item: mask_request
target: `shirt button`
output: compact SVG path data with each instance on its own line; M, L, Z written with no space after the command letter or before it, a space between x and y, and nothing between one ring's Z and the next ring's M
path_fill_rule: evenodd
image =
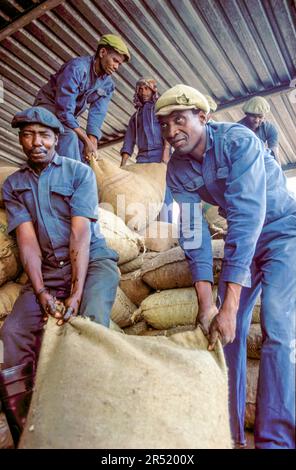
M61 266L65 265L64 264L64 261L60 261L59 264Z

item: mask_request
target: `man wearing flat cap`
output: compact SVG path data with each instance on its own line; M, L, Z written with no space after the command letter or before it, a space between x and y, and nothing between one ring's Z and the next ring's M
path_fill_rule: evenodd
M63 65L39 91L33 106L42 106L54 113L64 126L64 134L60 137L57 147L59 155L82 161L87 161L87 155L97 150L97 146L102 134L100 130L106 115L115 87L111 75L116 72L122 63L129 60L130 56L127 46L120 37L113 34L107 34L102 36L98 43L98 47L95 55L74 58ZM86 131L82 129L77 118L89 107Z
M52 315L60 326L72 315L83 315L107 327L118 284L117 253L108 248L96 222L98 217L98 205L95 175L89 166L72 159L60 156L54 149L63 128L57 117L43 107L32 107L15 115L11 126L20 128L19 137L20 143L27 158L27 163L5 180L3 187L3 195L8 221L8 232L16 235L21 261L29 279L1 330L0 337L4 346L4 361L0 375L0 396L16 446L23 426L32 392L34 377L46 315ZM15 382L15 387L10 387L11 382Z
M246 116L238 123L244 125L253 131L264 143L267 148L269 148L273 156L278 160L278 144L279 146L278 132L277 128L270 122L265 119L266 114L270 112L270 105L263 97L259 96L255 96L246 102L242 108Z
M159 97L156 80L149 77L143 77L137 81L133 101L136 111L130 119L127 128L121 153L122 158L121 167L125 166L128 160L133 153L136 144L138 151L136 158L136 163L158 163L163 162L167 164L170 157L170 146L162 137L160 126L155 114L155 103ZM173 199L169 188L166 189L164 205L160 213L160 220L172 223L172 207Z
M168 163L167 183L180 207L180 243L188 260L199 303L198 321L209 338L209 350L213 349L219 338L223 343L229 374L229 392L230 416L233 439L237 446L245 446L244 420L246 393L246 340L256 299L261 289L261 324L263 339L261 354L255 425L255 446L259 449L295 448L295 319L296 297L296 200L287 189L285 176L269 151L265 149L263 143L247 127L234 123L207 123L208 103L202 94L190 87L177 85L164 93L156 103L156 111L164 137L176 149ZM213 270L211 240L207 224L202 216L201 200L219 207L227 220L228 229L225 241L223 265L219 281L217 306L213 304L212 294Z

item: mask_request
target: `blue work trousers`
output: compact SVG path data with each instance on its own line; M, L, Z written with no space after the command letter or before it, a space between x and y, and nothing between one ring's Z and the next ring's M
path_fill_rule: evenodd
M242 288L240 304L237 316L236 338L233 343L226 345L224 350L229 372L229 400L232 436L235 443L245 444L244 423L246 396L246 342L251 320L253 308L261 288L261 325L263 340L261 352L256 408L255 429L254 433L256 449L288 449L295 448L295 331L296 295L296 215L289 215L264 227L262 234L257 244L255 255L251 268L252 276L252 288ZM224 299L225 285L222 281L219 286L218 297L218 304Z
M0 332L0 338L3 342L4 346L4 361L3 368L6 369L24 363L33 362L37 363L43 334L43 328L45 323L43 319L44 314L31 287L27 286L23 291L18 298L11 313L6 319ZM119 276L116 262L110 259L90 261L79 313L81 315L87 317L109 328L111 310L116 296L116 292L119 281ZM66 282L66 291L64 281L58 278L55 288L49 288L50 293L60 299L64 299L68 297L70 293L69 289L70 285Z

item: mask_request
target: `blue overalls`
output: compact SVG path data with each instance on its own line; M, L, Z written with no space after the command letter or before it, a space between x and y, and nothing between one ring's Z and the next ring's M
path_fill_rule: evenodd
M181 231L180 242L183 247L191 269L193 281L204 280L213 282L211 246L209 231L201 209L201 199L211 204L218 205L227 219L228 231L225 242L224 259L218 287L218 309L223 301L227 281L243 285L237 319L236 337L233 343L227 345L224 350L229 370L230 415L233 438L236 443L245 444L244 425L246 390L246 340L257 295L261 288L261 324L263 339L261 354L255 425L255 448L295 448L295 328L296 294L296 201L286 188L286 179L280 167L260 140L247 128L238 124L222 123L211 123L206 126L207 138L206 150L202 165L191 156L179 156L175 151L168 165L167 182L176 200L181 206ZM189 205L190 217L184 217L183 204Z
M77 117L81 115L89 105L86 133L95 136L99 140L102 134L100 130L106 115L109 103L115 88L112 78L106 74L99 78L96 74L94 68L95 56L84 56L75 58L69 61L62 66L39 91L33 105L44 107L55 114L64 126L64 133L59 135L59 139L56 148L57 154L77 160L84 161L83 152L83 144L79 139L77 135L72 129L80 127Z
M55 155L51 164L42 171L39 176L26 164L18 171L8 177L3 186L3 196L8 218L8 233L12 232L21 224L29 221L33 222L42 255L42 272L44 284L56 298L65 299L70 295L71 285L71 266L69 248L72 216L81 216L91 220L91 235L89 265L83 294L79 311L80 315L86 316L107 327L109 326L109 320L119 280L117 264L118 256L116 252L108 248L96 222L98 209L97 190L95 176L91 168L83 163ZM29 281L14 305L12 313L8 316L0 332L0 337L4 343L4 368L9 368L19 364L33 362L37 360L41 343L44 323L41 309Z
M130 119L126 132L123 146L120 153L127 153L131 156L133 152L136 144L138 148L138 153L136 159L136 163L160 163L162 159L163 147L163 140L159 123L155 115L154 103L150 102L146 102ZM160 213L160 220L172 223L172 210L167 210L173 202L173 198L171 194L170 189L166 186L164 205Z
M278 131L274 125L271 122L267 121L263 121L259 127L254 131L253 131L259 139L260 138L267 146L267 148L272 149L278 146L279 142ZM244 125L249 128L248 123L248 118L246 117L241 120L237 123ZM271 154L275 157L274 153L271 149Z

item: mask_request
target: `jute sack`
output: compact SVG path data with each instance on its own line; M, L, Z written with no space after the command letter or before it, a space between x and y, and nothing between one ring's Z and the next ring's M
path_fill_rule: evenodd
M258 382L259 370L260 360L248 359L247 362L247 392L246 401L245 424L245 428L254 428L255 418L256 406L257 386Z
M133 272L121 275L120 283L120 287L126 295L135 305L139 306L144 299L148 297L151 292L152 288L142 281L141 276L141 272L142 271L138 270Z
M260 316L261 304L261 300L260 295L259 295L256 301L255 307L254 307L252 315L252 323L260 323Z
M247 337L247 354L248 358L255 359L260 359L260 356L262 344L262 336L261 325L259 324L251 324L248 336Z
M157 252L164 252L170 249L179 245L178 238L178 228L176 224L169 223L160 221L154 221L143 230L139 233L144 237L145 245L146 249Z
M5 167L0 167L0 208L4 208L4 203L2 195L2 188L3 184L7 177L14 173L14 172L18 170L18 168L16 167L9 166Z
M132 321L136 322L144 319L147 323L156 329L164 330L182 325L191 325L195 323L198 310L198 306L197 297L195 289L192 287L190 288L183 288L166 290L152 294L142 302L140 308L135 311L132 317ZM213 294L215 300L216 293L216 289Z
M123 329L124 333L130 335L141 335L145 332L148 331L149 328L147 324L143 319L142 321L141 321Z
M99 224L101 233L104 235L108 247L116 251L119 257L118 265L122 264L134 259L140 254L140 250L144 250L144 245L143 238L139 236L136 232L131 231L124 223L121 219L111 212L99 207Z
M111 315L111 320L115 323L121 328L132 325L131 317L136 309L137 308L125 294L119 286L117 289L115 301L112 308Z
M140 255L136 258L126 263L119 265L121 274L124 274L132 272L137 270L141 268L144 262L149 260L152 259L159 254L158 252L154 252L150 251L151 252L140 253Z
M150 449L200 449L231 448L231 441L228 408L228 394L227 373L222 348L219 342L214 352L207 351L207 341L200 329L172 336L154 338L123 335L81 318L77 317L60 329L51 318L47 325L38 366L35 390L26 425L19 448L47 448Z
M211 234L215 239L220 239L224 237L222 236L225 236L227 232L227 223L226 219L219 215L218 208L217 206L213 206L209 204L205 203L203 205L203 209L205 216L206 219L209 225L209 229Z
M7 281L15 279L22 268L20 262L19 255L17 247L16 240L9 236L7 232L7 220L5 210L0 209L0 286L7 282Z
M108 203L113 207L114 213L121 217L128 227L133 230L140 230L144 228L156 218L161 209L165 193L166 165L161 163L137 164L128 165L125 169L120 168L114 163L107 159L98 159L91 157L90 164L96 176L99 193L99 199L101 203Z
M188 262L181 247L176 247L161 254L149 261L143 263L141 270L143 281L156 290L161 290L193 286L192 278ZM213 258L213 266L214 282L217 283L222 266L222 261L224 254L224 240L212 240Z
M4 285L0 287L0 319L2 320L6 318L6 316L10 314L12 310L13 306L19 295L23 287L23 286L13 282L9 282Z

